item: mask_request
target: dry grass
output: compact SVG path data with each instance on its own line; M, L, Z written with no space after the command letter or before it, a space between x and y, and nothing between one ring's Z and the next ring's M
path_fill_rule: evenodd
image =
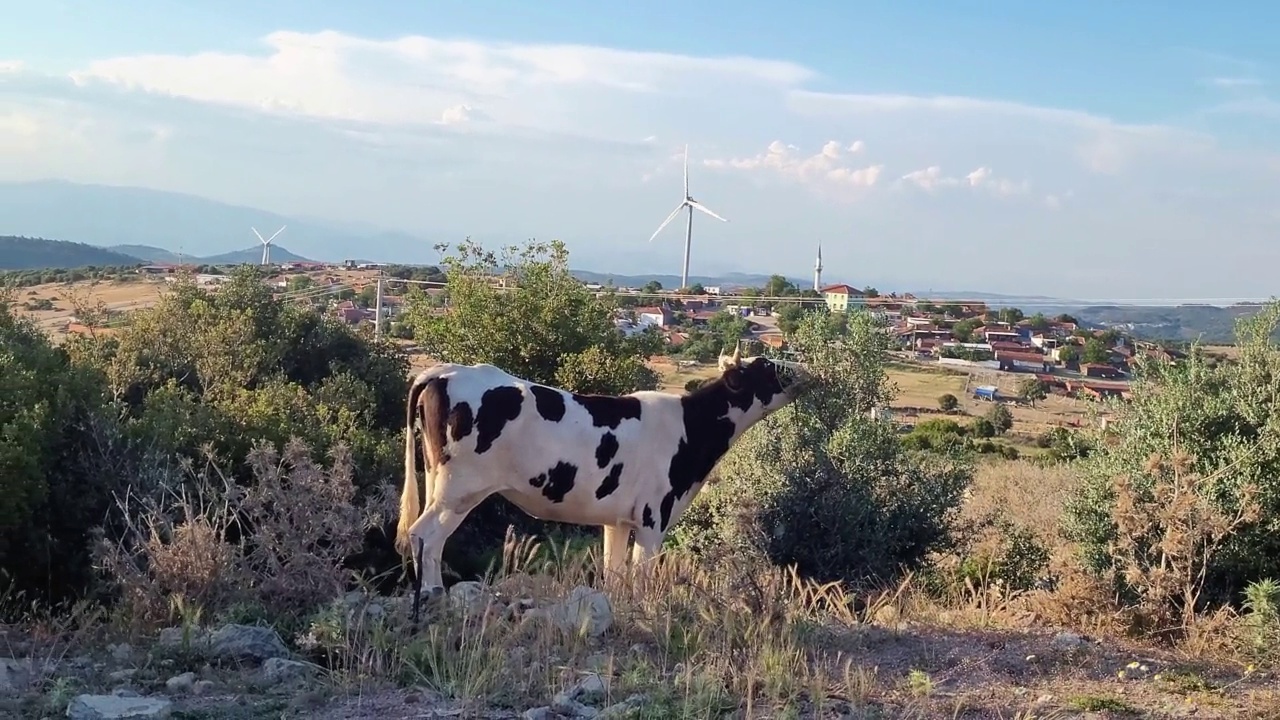
M598 546L572 554L527 538L508 537L500 562L477 602L448 602L432 608L425 628L413 635L408 624L409 598L341 597L286 634L325 667L323 690L306 713L315 718L475 717L496 707L514 711L542 705L589 673L599 673L607 689L597 708L643 693L646 703L628 717L658 718L769 717L935 718L1077 717L1086 710L1159 717L1190 712L1208 718L1275 716L1280 704L1273 679L1221 655L1190 656L1165 647L1140 644L1115 635L1078 638L1064 636L1046 619L1064 607L1106 607L1098 588L1066 583L1062 589L1016 593L974 584L940 596L924 579L909 576L896 586L858 593L801 579L788 569L764 568L721 559L712 564L672 551L649 576L596 580ZM983 466L963 513L976 518L991 509L1008 509L1014 520L1050 534L1072 480L1067 471L1042 471L1025 462ZM612 610L613 624L598 638L557 624L544 612L512 612L512 606L546 608L582 586L602 586ZM178 610L185 624L225 613L229 598L208 595ZM56 708L66 686L53 678L31 686L40 707ZM271 565L273 574L332 593L334 587L311 571L296 576L288 563ZM66 653L71 636L88 645L104 638L67 630L43 651ZM241 689L241 704L277 702L250 684ZM197 580L208 577L208 564L186 565ZM179 708L191 708L210 701L188 697ZM260 463L259 473L270 476L272 463ZM187 587L181 578L168 578L167 585ZM218 682L235 683L228 669ZM349 517L329 525L352 525Z

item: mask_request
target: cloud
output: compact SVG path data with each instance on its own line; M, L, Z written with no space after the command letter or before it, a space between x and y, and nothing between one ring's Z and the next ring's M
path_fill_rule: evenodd
M832 269L847 263L856 284L906 282L943 287L971 254L1011 256L1066 246L1100 261L1077 269L1060 265L1035 288L1040 294L1098 294L1122 284L1133 294L1143 286L1168 297L1171 282L1196 288L1242 280L1232 261L1266 246L1280 227L1270 206L1280 187L1280 153L1271 138L1249 126L1252 145L1232 139L1233 123L1265 120L1274 107L1258 85L1213 83L1234 103L1194 115L1185 127L998 98L859 92L859 85L786 60L644 52L595 47L408 36L377 40L340 32L279 31L248 52L214 48L187 54L131 54L85 61L69 74L50 74L25 60L0 63L0 179L47 177L173 189L289 213L354 220L442 236L562 237L580 266L616 267L617 258L643 252L659 268L678 268L682 246L647 238L679 193L683 146L689 143L692 192L734 223L698 225L693 273L724 269L807 273L810 261L776 243L778 237L824 238L824 262ZM1207 68L1196 76L1238 81L1257 77L1257 68ZM991 283L1031 283L1019 272ZM914 249L909 269L900 262L905 242ZM1153 257L1154 238L1174 253ZM1271 287L1260 270L1255 287Z
M854 190L860 188L870 188L876 184L884 168L884 164L873 164L859 167L849 163L851 156L862 152L866 145L860 141L854 141L847 146L836 140L828 140L817 153L807 156L797 153L799 147L774 140L762 153L749 157L705 160L704 165L711 168L753 172L768 172L789 180L826 189L835 188Z
M1220 88L1240 88L1257 87L1264 84L1262 80L1254 77L1215 77L1210 78L1206 81L1209 85Z

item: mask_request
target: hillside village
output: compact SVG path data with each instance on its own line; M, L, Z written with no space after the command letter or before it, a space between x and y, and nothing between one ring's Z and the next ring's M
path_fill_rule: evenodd
M1130 338L1117 329L1087 329L1071 316L1027 315L1017 308L993 308L982 302L929 301L910 294L880 293L873 288L858 288L846 283L819 285L820 273L815 273L815 289L802 289L778 275L765 288L695 286L683 292L663 288L654 281L643 287L611 287L584 282L585 287L599 293L614 293L620 306L615 321L620 333L657 332L663 336L667 355L677 362L705 361L715 352L736 341L744 344L744 351L761 352L766 348L787 355L786 332L804 307L824 306L834 314L863 307L882 320L895 341L896 360L927 367L945 368L981 378L992 373L1024 373L1039 378L1046 393L1089 399L1128 396L1130 363L1137 354L1169 358L1181 357L1179 351ZM278 265L266 280L281 297L305 299L326 304L329 312L349 325L373 324L377 315L377 278L383 278L381 318L393 336L409 338L396 322L411 287L439 300L437 312L447 312L442 301L444 277L439 268L347 263L290 262ZM190 273L198 285L213 291L230 277L215 268L156 263L135 269L141 278L172 280ZM1020 400L1002 396L993 384L974 383L973 397L985 400ZM63 332L87 332L87 327L67 315Z

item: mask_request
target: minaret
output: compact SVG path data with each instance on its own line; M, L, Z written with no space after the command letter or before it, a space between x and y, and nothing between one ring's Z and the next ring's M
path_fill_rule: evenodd
M816 292L820 292L822 288L822 273L823 269L822 260L821 245L819 242L814 272L814 283L813 290Z

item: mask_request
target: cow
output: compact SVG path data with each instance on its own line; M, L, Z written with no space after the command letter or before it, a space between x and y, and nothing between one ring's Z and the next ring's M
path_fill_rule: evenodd
M624 569L629 535L635 531L634 564L653 557L719 460L749 427L797 398L813 377L800 368L758 356L742 358L738 349L732 356L719 356L720 375L684 395L645 390L619 396L579 394L525 380L490 364L439 364L415 376L409 391L405 435L405 474L395 546L401 557L412 557L416 579L414 623L424 583L430 595L443 591L441 556L446 540L480 502L495 492L537 519L602 526L605 572ZM420 507L417 472L424 472L425 507Z

